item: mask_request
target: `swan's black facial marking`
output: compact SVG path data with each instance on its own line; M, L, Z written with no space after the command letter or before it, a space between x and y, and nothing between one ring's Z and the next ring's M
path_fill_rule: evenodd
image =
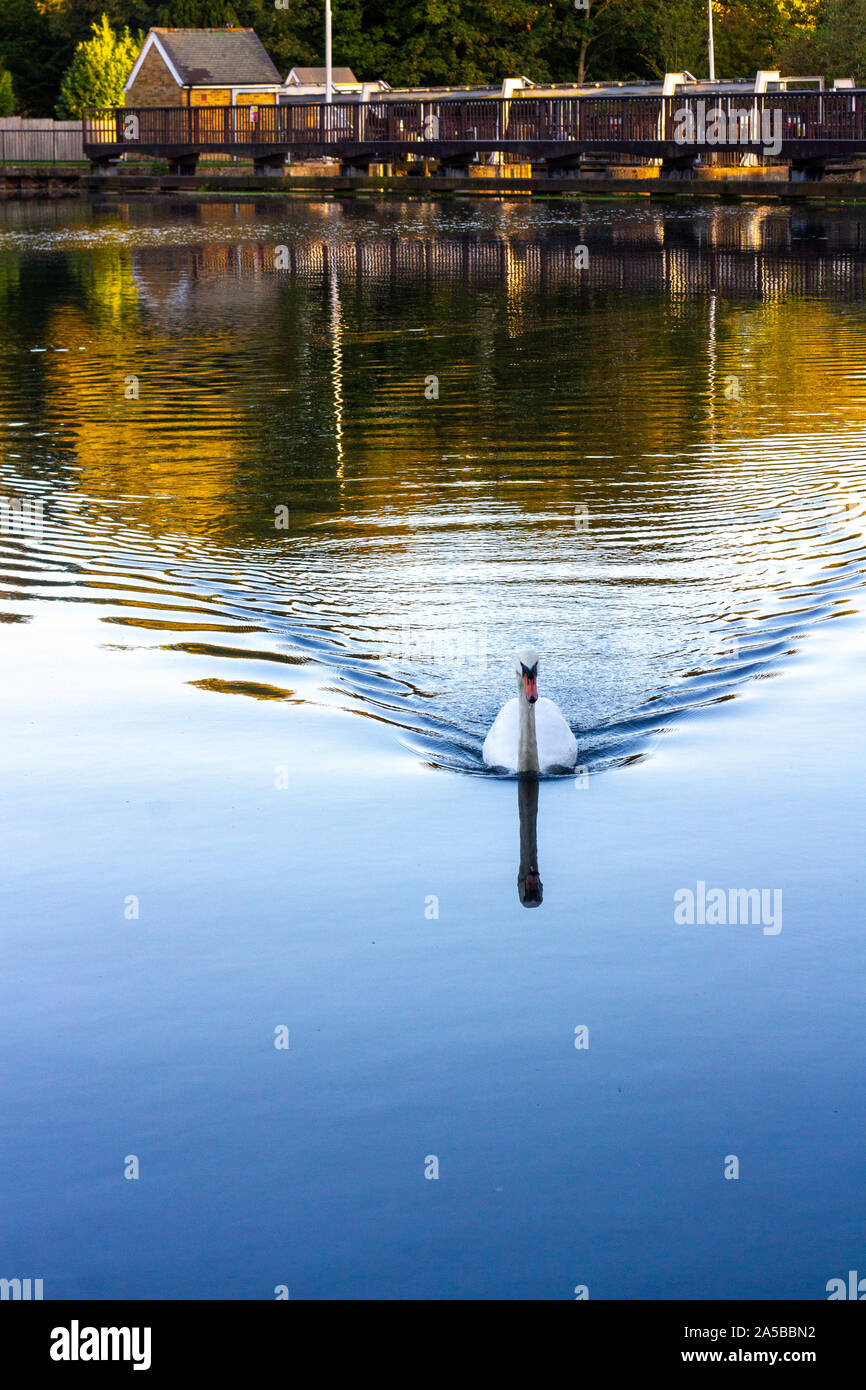
M537 669L538 663L537 662L529 669L525 664L521 663L521 672L524 684L524 691L528 703L533 704L537 701L538 696L537 683Z

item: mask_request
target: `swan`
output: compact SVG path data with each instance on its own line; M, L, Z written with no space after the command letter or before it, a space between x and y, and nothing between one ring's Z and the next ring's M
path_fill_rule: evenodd
M484 741L482 756L487 766L519 773L535 773L559 769L572 770L577 762L578 750L574 735L555 703L544 697L538 698L537 681L539 654L532 648L525 648L515 653L515 673L518 679L518 695L507 702L497 716Z

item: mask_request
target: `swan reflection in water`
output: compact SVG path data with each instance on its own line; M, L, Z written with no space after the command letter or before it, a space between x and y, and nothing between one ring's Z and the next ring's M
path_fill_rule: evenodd
M537 821L539 782L535 776L521 776L518 781L518 800L520 835L520 860L517 883L520 901L524 907L530 908L540 906L543 896L543 888L538 867L537 834Z
M538 775L543 772L565 772L574 770L579 750L574 734L556 705L538 694L539 654L535 648L525 647L515 653L513 670L517 680L517 696L508 701L499 712L485 739L482 752L484 763L490 768L518 773L518 800L520 831L520 864L518 876L518 890L521 903L527 908L541 905L543 888L538 869L537 842Z

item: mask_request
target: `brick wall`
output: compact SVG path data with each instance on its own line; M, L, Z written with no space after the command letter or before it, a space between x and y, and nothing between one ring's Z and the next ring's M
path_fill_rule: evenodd
M231 105L231 89L204 88L206 89L193 89L189 94L190 104L194 106L224 106Z
M189 103L193 106L225 106L232 105L232 94L230 88L193 88L189 94ZM272 92L258 92L238 93L234 103L238 106L245 106L256 105L260 106L276 104L276 95Z
M125 104L130 107L154 107L177 106L185 103L182 92L175 81L155 46L153 46L148 53L131 88L126 93Z

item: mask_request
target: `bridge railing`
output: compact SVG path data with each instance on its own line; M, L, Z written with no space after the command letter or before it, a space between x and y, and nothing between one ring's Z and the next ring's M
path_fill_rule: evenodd
M701 125L707 130L714 113L721 114L725 129L720 132L731 143L743 143L744 126L757 137L755 143L766 143L765 133L778 134L783 141L809 140L814 141L863 142L866 138L866 91L850 90L826 92L813 91L724 94L713 96L678 95L665 98L664 122L665 138L672 139L678 122L682 124L689 112L696 129ZM739 140L733 138L739 130ZM708 143L723 143L717 139Z
M768 93L733 95L639 95L370 101L250 106L92 109L84 114L84 146L183 147L203 152L241 146L318 146L380 143L397 144L577 142L614 148L619 144L671 142L706 145L767 144L767 134L785 141L866 142L866 92L850 90L835 92ZM709 135L711 121L715 121L714 138Z

